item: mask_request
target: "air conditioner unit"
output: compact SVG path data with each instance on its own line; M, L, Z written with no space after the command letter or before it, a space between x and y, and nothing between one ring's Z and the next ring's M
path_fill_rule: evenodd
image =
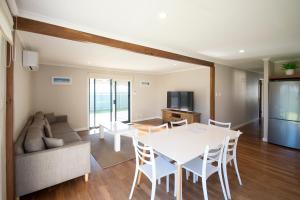
M23 50L23 66L26 70L33 71L37 71L39 68L39 61L38 52L33 51Z

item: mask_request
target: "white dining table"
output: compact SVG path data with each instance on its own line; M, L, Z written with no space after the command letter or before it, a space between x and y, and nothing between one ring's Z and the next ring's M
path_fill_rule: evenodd
M193 123L186 126L175 127L171 129L162 131L158 133L154 133L140 136L139 135L138 140L148 146L150 146L156 151L170 158L176 162L177 168L177 194L176 199L178 200L182 198L182 165L190 161L199 156L204 154L205 147L208 145L211 148L217 147L218 145L222 144L226 136L232 137L236 136L237 131L230 130L214 126L209 126L205 124L197 123Z

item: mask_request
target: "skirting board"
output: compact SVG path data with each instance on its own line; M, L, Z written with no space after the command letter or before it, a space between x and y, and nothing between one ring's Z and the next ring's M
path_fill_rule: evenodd
M231 129L235 130L241 127L256 121L260 119L258 118L254 118L256 119L253 119L244 123L242 123L231 128Z

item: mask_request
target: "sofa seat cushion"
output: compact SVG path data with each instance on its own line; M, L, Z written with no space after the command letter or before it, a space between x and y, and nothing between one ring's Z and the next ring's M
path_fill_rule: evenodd
M51 128L52 134L56 136L57 134L61 134L69 132L73 132L74 131L70 126L68 123L53 123L55 124L51 124Z
M63 139L64 144L66 144L76 142L81 141L81 139L79 135L75 132L68 132L66 133L54 134L54 137L59 139Z

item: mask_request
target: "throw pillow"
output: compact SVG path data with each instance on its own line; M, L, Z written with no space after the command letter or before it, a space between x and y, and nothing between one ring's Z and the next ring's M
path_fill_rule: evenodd
M45 141L46 146L48 149L60 147L64 145L64 143L63 139L53 138L43 137L44 143Z
M45 119L45 123L44 128L45 132L45 136L49 138L53 138L53 136L51 128L49 123L47 119Z

